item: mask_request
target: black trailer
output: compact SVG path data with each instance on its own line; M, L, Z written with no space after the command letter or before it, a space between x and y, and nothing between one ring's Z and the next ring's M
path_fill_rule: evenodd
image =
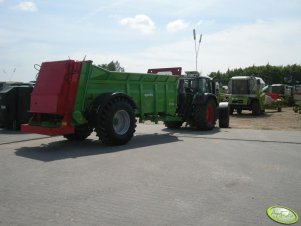
M0 91L0 127L9 129L18 130L20 129L20 124L27 123L31 115L28 111L29 111L30 101L30 96L33 89L33 85L27 84L29 85L11 86L7 86Z

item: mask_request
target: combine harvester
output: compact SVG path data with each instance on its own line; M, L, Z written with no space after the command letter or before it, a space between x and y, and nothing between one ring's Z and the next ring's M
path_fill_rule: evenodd
M33 115L28 124L22 125L22 132L43 134L52 136L62 135L69 140L82 140L86 138L95 130L97 135L102 142L109 145L122 145L128 142L134 135L137 116L140 122L147 120L157 122L162 120L167 128L179 128L184 123L199 130L210 130L214 128L218 117L220 127L229 127L229 112L227 103L217 103L215 92L214 82L208 77L201 76L197 73L189 73L186 77L181 76L181 68L157 69L151 69L148 74L120 72L114 72L108 71L92 64L92 61L84 61L78 62L71 60L48 62L42 63L33 92L31 96L30 111ZM168 72L173 75L161 75Z
M265 94L261 91L265 85L264 81L261 78L252 76L235 76L230 79L228 86L229 88L229 94L226 96L229 102L230 114L232 114L236 110L237 114L241 114L243 110L247 110L252 111L252 115L258 115L264 112L265 108L264 103L265 105Z

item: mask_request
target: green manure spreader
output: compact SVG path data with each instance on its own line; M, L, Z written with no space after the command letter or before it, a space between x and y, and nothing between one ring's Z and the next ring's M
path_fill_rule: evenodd
M111 72L92 64L92 61L80 61L66 60L64 61L46 62L42 63L35 86L31 95L30 111L33 115L28 124L23 124L21 128L23 132L42 134L53 136L61 135L70 140L82 140L86 138L94 131L102 142L108 145L122 145L128 142L133 136L136 126L136 117L141 122L148 120L155 122L163 121L167 128L180 128L184 123L199 130L210 130L214 128L218 117L220 127L229 127L229 112L227 103L217 103L214 84L210 78L191 74L187 76L181 76L181 68L157 69L150 70L146 73Z

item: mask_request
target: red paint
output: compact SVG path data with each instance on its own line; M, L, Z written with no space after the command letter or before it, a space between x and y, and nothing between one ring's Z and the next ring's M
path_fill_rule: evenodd
M73 78L73 74L78 74L77 83L78 81L80 71L78 72L72 70L79 68L77 64L82 64L76 62L72 60L66 60L68 61L46 62L42 63L40 71L33 91L31 97L30 112L35 113L41 113L54 114L64 116L66 112L67 108L68 99L75 99L75 97L69 97L69 90L71 87L71 82Z
M26 124L22 124L21 127L22 132L29 133L33 133L47 135L51 136L60 135L70 134L74 133L74 127L68 126L63 126L56 128L47 128L39 126L33 126Z
M208 123L212 125L214 121L214 108L211 103L208 103L206 111L206 118Z
M173 74L171 75L176 75L180 76L182 71L182 68L180 67L176 67L172 68L162 68L152 69L148 69L147 73L154 74L158 74L160 72L170 72Z
M270 92L270 93L265 94L269 96L274 100L276 100L280 98L280 95L278 93L274 93Z
M48 128L40 126L33 126L29 124L22 125L21 130L24 132L35 133L49 135L61 135L74 133L74 128L71 124L72 120L72 114L81 70L82 62L76 62L72 60L65 60L67 61L46 62L42 63L35 86L31 95L31 99L30 110L33 114L33 121L36 123L42 122L44 117L42 116L55 115L62 118L64 125L56 128Z

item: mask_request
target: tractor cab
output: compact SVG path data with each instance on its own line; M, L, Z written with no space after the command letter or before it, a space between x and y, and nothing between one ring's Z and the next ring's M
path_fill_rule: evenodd
M191 72L186 72L186 75L185 75L180 78L179 89L180 93L184 91L187 93L196 93L200 94L209 93L215 93L215 84L211 78L206 76L200 76L198 72L193 72L195 71Z

